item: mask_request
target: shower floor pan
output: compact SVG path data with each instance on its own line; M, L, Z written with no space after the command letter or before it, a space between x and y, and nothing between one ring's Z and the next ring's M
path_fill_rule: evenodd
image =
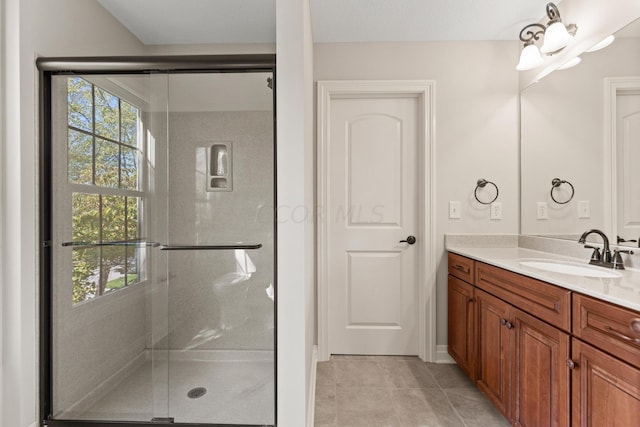
M274 366L271 352L224 352L205 350L186 351L170 351L168 362L164 351L152 361L149 351L141 362L137 364L116 384L111 384L91 406L82 404L58 418L93 420L122 421L149 421L155 417L173 417L176 423L246 424L274 425ZM81 410L79 406L83 406L88 409Z

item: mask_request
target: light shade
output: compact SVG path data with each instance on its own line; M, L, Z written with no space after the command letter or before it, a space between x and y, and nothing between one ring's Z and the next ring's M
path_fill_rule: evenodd
M540 52L547 54L555 52L563 48L571 41L572 37L568 32L565 26L562 22L555 22L546 29L544 36L544 42Z
M610 35L595 45L585 51L586 52L593 52L604 48L608 46L614 41L615 37L614 35Z
M540 54L540 52L537 47L533 43L525 46L521 53L519 62L516 68L519 71L524 71L532 69L537 67L543 63L544 61Z
M557 68L559 70L565 70L569 68L571 68L577 65L581 62L581 58L579 57L575 57L568 61L564 64Z

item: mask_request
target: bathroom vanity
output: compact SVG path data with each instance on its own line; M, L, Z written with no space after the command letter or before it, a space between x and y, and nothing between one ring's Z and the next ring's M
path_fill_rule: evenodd
M521 248L448 248L448 352L475 384L514 426L638 426L640 410L640 272L636 270L617 271L577 264L575 274L559 273L536 267L562 262L570 265L572 261L559 256Z

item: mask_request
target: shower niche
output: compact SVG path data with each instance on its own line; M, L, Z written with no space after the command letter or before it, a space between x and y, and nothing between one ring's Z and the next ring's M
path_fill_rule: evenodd
M233 144L230 140L223 142L216 142L209 146L207 152L208 165L207 172L207 191L213 192L222 191L233 191L232 148Z

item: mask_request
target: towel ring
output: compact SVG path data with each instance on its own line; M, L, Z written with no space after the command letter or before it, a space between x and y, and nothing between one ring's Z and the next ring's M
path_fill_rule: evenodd
M552 183L552 187L550 193L550 195L553 201L558 204L567 204L573 199L575 192L574 186L568 181L559 179L560 178L553 178ZM554 196L554 189L559 188L562 184L566 184L565 183L569 185L571 189L571 194L567 200L565 201L558 201Z
M482 178L477 180L477 185L474 192L475 199L480 203L486 205L488 205L492 203L497 199L499 194L499 190L496 184L492 182ZM491 201L487 202L481 201L478 197L478 191L480 188L484 188L487 184L490 184L494 186L496 190L496 194L495 196Z

